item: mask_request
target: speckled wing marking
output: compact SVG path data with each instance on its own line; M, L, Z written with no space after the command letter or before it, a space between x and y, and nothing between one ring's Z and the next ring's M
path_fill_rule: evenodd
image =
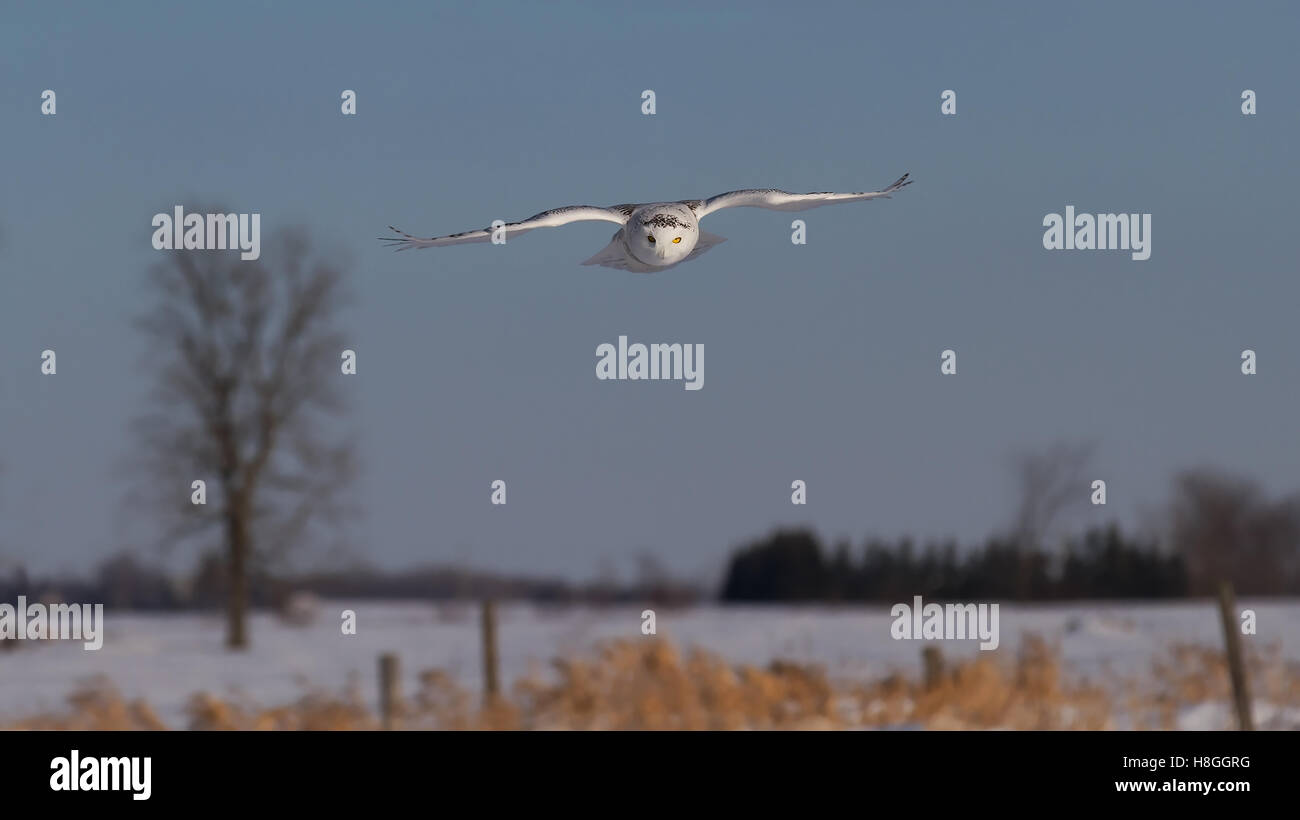
M579 221L604 221L625 224L635 205L621 205L610 208L583 205L562 207L542 212L519 222L508 223L503 227L508 238L541 227L555 227ZM449 245L490 242L492 237L492 228L488 228L432 238L419 238L389 226L398 236L379 238L390 243L398 251L415 248L438 247Z
M700 218L720 209L736 207L756 207L784 211L799 211L835 203L860 201L879 198L889 198L890 194L910 184L909 174L905 174L883 190L872 192L842 193L824 192L797 194L775 189L750 189L727 192L704 200L699 208L692 206Z
M660 212L655 214L649 218L643 220L643 224L663 228L671 227L690 228L691 226L677 218L674 214Z

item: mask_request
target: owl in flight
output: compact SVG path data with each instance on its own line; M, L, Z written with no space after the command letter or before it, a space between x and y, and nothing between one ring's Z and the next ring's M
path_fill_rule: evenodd
M906 174L880 192L834 193L827 192L796 194L774 189L750 189L727 192L704 200L617 205L610 207L568 206L542 212L520 222L497 225L498 235L507 238L539 228L554 227L581 221L603 221L617 223L620 227L606 247L583 263L642 273L664 270L698 257L726 238L700 230L699 223L706 215L725 208L756 207L782 211L799 211L830 204L884 198L912 182ZM389 226L398 236L380 238L400 250L492 241L494 232L491 228L432 238L418 238Z

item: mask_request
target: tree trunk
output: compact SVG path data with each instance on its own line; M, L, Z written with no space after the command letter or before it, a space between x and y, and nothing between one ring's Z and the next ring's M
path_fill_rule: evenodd
M246 648L248 644L246 625L248 602L248 582L247 571L249 544L248 523L243 503L233 502L227 515L228 571L229 593L227 615L227 647L234 650Z

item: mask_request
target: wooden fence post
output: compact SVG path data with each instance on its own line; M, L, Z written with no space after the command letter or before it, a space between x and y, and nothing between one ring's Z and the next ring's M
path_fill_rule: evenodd
M1220 585L1219 604L1225 638L1226 656L1230 674L1239 729L1243 731L1252 731L1253 727L1248 681L1241 650L1240 635L1240 625L1236 608L1233 588L1230 582L1225 581Z
M381 721L383 730L390 730L394 728L398 700L400 695L399 691L400 669L398 655L390 653L380 654L379 661L379 696Z
M927 646L922 649L922 658L924 673L924 686L926 690L931 690L940 685L944 676L944 660L940 649L935 646Z
M484 684L484 690L485 698L490 702L498 695L498 658L495 602L490 599L485 599L482 603L482 649Z

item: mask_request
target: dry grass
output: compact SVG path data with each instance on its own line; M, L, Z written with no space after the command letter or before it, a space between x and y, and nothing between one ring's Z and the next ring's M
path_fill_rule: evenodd
M912 725L933 729L1058 729L1173 728L1178 707L1209 701L1228 702L1230 686L1222 654L1202 647L1176 646L1141 680L1078 681L1065 673L1058 648L1031 636L1008 663L984 655L952 665L928 684L897 674L874 681L833 681L818 667L777 661L765 667L737 666L701 649L683 653L666 641L619 641L602 646L594 657L556 659L551 675L535 674L518 681L508 694L486 703L438 669L422 673L418 689L398 704L397 725L402 729L683 730L850 729ZM308 690L294 702L271 707L199 692L190 699L184 728L199 730L347 730L379 728L378 717L353 686L342 692ZM16 721L5 729L167 729L145 702L124 700L108 682L99 680L76 690L64 711ZM1277 646L1250 655L1250 676L1257 701L1300 707L1300 666L1284 661Z
M9 724L0 728L11 729L57 730L156 730L168 728L145 702L138 700L126 702L108 680L96 679L84 684L68 696L68 708L65 712L41 715Z

